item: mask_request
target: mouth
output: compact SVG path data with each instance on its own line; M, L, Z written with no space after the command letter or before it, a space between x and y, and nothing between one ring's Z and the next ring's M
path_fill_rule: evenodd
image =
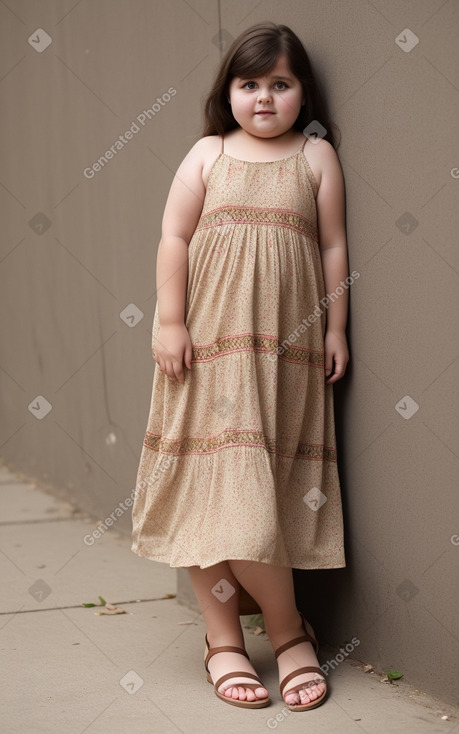
M273 112L265 110L263 110L256 113L257 115L266 116L274 114Z

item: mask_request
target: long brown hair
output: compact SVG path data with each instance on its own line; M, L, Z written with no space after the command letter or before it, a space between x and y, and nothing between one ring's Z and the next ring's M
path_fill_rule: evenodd
M279 57L285 53L291 72L302 84L305 101L293 126L297 130L302 131L312 122L316 120L327 130L323 137L332 144L335 150L338 146L332 128L339 128L329 120L325 100L314 74L311 63L302 42L289 27L271 22L264 22L252 26L240 34L233 42L222 60L212 88L205 101L203 137L210 135L222 135L238 126L228 101L230 83L234 77L246 78L260 76L270 71L276 64Z

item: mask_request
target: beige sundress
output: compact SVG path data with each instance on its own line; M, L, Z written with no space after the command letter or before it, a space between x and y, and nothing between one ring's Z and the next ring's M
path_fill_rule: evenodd
M228 559L241 559L300 569L340 568L345 566L342 507L336 456L332 385L324 385L324 341L326 310L320 303L325 294L317 230L316 204L317 184L303 150L306 138L300 150L288 158L266 162L242 161L226 154L223 147L210 172L202 212L189 246L185 321L192 343L192 365L182 385L155 368L149 417L139 465L132 515L132 551L140 556L177 567L197 566L205 568ZM152 330L153 348L159 327L157 303Z

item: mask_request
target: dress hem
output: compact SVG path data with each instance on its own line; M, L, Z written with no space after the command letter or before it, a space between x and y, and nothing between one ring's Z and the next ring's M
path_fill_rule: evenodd
M287 564L275 562L269 559L251 558L245 556L237 558L233 556L231 559L223 558L201 565L195 563L189 565L194 566L198 565L199 568L204 569L212 567L212 566L227 560L242 560L250 562L266 563L266 564L278 567L289 568L300 570L328 570L342 568L346 568L346 562L336 564L322 565L318 566ZM164 555L145 555L131 546L131 551L140 557L157 562L168 564L170 568L187 568L191 566L171 563L170 558Z

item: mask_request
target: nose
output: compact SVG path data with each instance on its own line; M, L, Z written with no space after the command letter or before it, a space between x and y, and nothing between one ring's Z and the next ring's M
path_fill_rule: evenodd
M258 96L258 100L261 104L267 100L271 99L271 95L268 89L262 88L260 87L259 93Z

